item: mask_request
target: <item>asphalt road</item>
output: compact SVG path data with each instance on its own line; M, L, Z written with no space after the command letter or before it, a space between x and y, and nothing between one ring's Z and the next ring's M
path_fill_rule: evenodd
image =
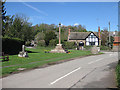
M116 86L114 70L118 60L118 54L115 52L107 52L104 54L100 55L90 56L82 58L77 59L59 64L54 65L44 68L40 68L29 71L23 72L17 74L11 75L0 80L0 81L2 80L2 87L5 88L112 88Z

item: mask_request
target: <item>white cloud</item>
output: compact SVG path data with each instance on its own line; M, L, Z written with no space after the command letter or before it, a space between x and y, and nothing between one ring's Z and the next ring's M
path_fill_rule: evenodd
M61 25L62 26L63 26L62 22Z
M75 23L74 26L80 25L79 24L79 23Z
M35 18L38 20L43 21L44 19L44 17L38 16L30 16L29 19L30 22L34 22Z
M42 11L37 8L30 5L24 2L23 3L24 5L36 11L37 12L46 16L48 16L48 14Z

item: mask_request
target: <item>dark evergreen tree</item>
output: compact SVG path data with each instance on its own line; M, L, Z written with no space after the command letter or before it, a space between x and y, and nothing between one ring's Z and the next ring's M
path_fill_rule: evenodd
M45 35L45 39L44 39L47 46L49 45L50 40L55 39L57 39L57 36L54 31L48 31L50 32L46 32Z
M6 9L4 3L5 5L5 0L4 2L0 1L1 3L2 11L1 9L2 13L2 34L4 37L5 33L5 24L6 18L5 13L6 15Z

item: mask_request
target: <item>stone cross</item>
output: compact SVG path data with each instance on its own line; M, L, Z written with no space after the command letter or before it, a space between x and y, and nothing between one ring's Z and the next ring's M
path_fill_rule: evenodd
M61 36L60 33L61 35L61 30L60 29L61 23L59 23L59 44L61 44Z
M25 52L25 45L22 45L22 52Z

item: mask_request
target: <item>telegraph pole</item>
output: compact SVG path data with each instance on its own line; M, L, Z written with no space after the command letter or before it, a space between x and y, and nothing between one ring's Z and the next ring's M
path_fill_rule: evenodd
M109 22L109 47L110 45L110 20Z

